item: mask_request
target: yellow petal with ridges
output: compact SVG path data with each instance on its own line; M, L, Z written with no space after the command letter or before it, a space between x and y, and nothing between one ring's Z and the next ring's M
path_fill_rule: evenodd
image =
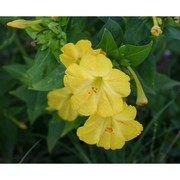
M121 110L122 112L123 106L123 101L121 97L116 94L111 94L105 90L102 90L99 97L97 113L104 117L111 116L120 112Z
M124 121L118 120L120 121L116 121L116 126L117 126L119 131L122 132L123 135L126 140L127 141L131 140L138 136L141 132L143 130L143 126L137 121L136 120Z
M80 57L80 54L76 47L73 43L69 43L67 44L61 48L61 51L64 53L59 56L59 57L61 61L65 66L66 67L67 67L72 64L77 62Z
M47 96L48 100L48 107L45 109L50 110L58 110L58 114L61 118L65 120L72 121L76 119L78 115L78 112L73 108L71 103L72 93L69 89L65 87L66 88L57 89L49 92Z
M88 40L79 40L76 44L76 49L77 47L79 54L80 52L80 55L81 59L84 55L89 54L94 50L91 48L92 45L90 41Z
M127 75L123 72L117 69L112 69L108 75L103 78L104 80L104 87L106 90L107 91L112 94L117 94L121 96L122 97L126 97L130 94L131 88L130 90L130 85L129 81L130 79L128 75Z
M130 105L128 106L124 101L123 107L123 111L122 111L119 113L115 115L114 114L114 119L120 120L119 119L124 122L127 121L134 119L135 119L137 112L135 107Z
M98 56L91 55L87 55L83 57L80 63L80 66L84 68L86 71L95 76L99 76L101 77L106 75L110 72L112 68L112 64L110 60L105 56L101 54L96 55Z
M73 108L77 110L81 115L88 116L95 113L97 110L97 106L98 96L92 92L90 92L90 87L89 89L85 89L83 92L75 94L72 98L72 104Z
M92 116L89 117L86 121L84 125L84 126L78 128L77 130L77 134L80 140L81 140L89 144L95 144L99 141L101 133L104 129L102 128L104 128L103 123L104 125L104 119L102 117L98 117L97 119L97 117L92 115Z
M100 147L102 147L106 149L111 149L113 150L122 148L124 146L125 142L130 140L136 137L140 134L143 129L142 125L132 117L134 117L134 111L131 105L130 107L125 104L124 105L125 107L125 112L121 111L118 115L120 116L116 115L109 117L103 117L97 114L91 115L82 127L81 127L77 130L77 134L81 140L89 144L95 144ZM118 118L123 117L123 120ZM119 115L122 113L124 115ZM129 112L127 111L126 110L130 110ZM128 115L131 114L132 112L132 115Z
M73 92L73 93L78 92L81 90L81 91L88 86L90 85L88 84L92 84L93 80L94 80L92 76L92 75L89 74L85 71L78 65L77 64L73 64L71 65L67 68L67 69L65 73L66 73L65 77L64 78L64 83L66 87L70 87Z

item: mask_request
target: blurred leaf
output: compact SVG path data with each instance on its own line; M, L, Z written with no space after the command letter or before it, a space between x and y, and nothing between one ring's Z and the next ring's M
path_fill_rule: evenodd
M143 63L138 66L137 70L141 78L142 76L143 80L144 81L141 81L143 85L144 88L145 86L145 91L151 93L151 94L155 94L155 80L156 70L155 72L156 66L156 62L155 62L153 57L151 54Z
M17 126L8 118L2 115L2 111L1 113L0 122L0 150L3 155L6 159L6 161L11 162L13 158L13 154L15 146L17 139Z
M45 92L29 91L28 95L27 96L27 110L29 119L32 125L36 119L42 114L46 111L45 110L47 98L46 99L47 93Z
M27 77L28 79L26 72L27 68L26 65L20 64L9 64L11 65L6 65L2 67L14 78L20 81L25 84L27 84Z
M21 86L16 89L16 90L9 92L13 95L14 95L23 101L26 102L27 108L27 112L30 123L33 124L37 118L45 112L46 103L47 99L47 92L45 92L29 90L24 86Z
M55 89L63 86L63 80L65 68L64 67L60 62L58 59L59 63L57 61L50 51L46 50L43 51L39 51L34 61L34 65L28 70L29 79L29 84L30 88L35 89L33 90L47 91Z
M139 45L142 41L146 40L149 41L150 33L151 32L147 29L146 25L147 21L147 18L139 17L129 17L128 19L127 17L126 28L124 38L124 43L127 44L132 44Z
M87 18L85 17L71 17L68 24L67 32L79 33L82 32L85 27Z
M77 129L80 125L84 123L84 121L88 118L86 117L79 117L74 121L70 122L66 121L65 124L65 126L63 131L61 135L61 137L62 137L74 129Z
M1 82L0 89L0 96L4 95L4 94L12 88L16 83L13 79L4 69L0 68L0 84Z
M135 67L142 63L147 57L149 54L151 50L153 42L151 41L149 44L142 46L125 45L124 44L121 48L120 46L120 50L119 50L122 54L123 57L122 62L123 60L123 59L128 60L128 61L131 65L131 66ZM121 52L121 50L123 47L123 51Z
M116 42L117 46L120 46L122 42L123 38L123 32L121 26L115 21L111 18L108 18L107 22L106 23L102 28L101 31L100 31L98 36L101 37L104 33L105 29L106 29L110 32L112 36L115 41L115 44Z
M56 114L50 122L49 121L48 127L48 131L47 140L48 148L49 152L53 152L52 151L55 146L57 142L60 138L60 136L64 128L65 122L66 121L61 120L59 116Z
M175 27L168 25L170 26L165 26L165 29L163 31L164 33L167 37L175 39L180 40L180 27Z
M30 90L28 90L26 86L22 85L24 86L20 86L14 90L10 91L10 95L11 94L15 96L25 102L27 102L27 95Z
M157 90L162 90L164 91L169 89L170 88L171 88L175 86L179 86L180 84L180 82L178 81L176 81L163 74L157 73L156 76L155 83L156 81L156 86Z
M2 44L0 46L0 50L6 47L11 44L14 39L15 35L15 31L13 31L13 32L9 38L4 40Z
M111 33L108 29L105 28L100 42L96 48L101 48L106 52L107 56L111 56L112 55L114 51L118 49L115 41L114 40L114 39Z

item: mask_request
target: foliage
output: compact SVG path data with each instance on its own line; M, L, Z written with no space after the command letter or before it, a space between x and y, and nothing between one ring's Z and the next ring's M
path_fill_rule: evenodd
M180 125L179 121L180 113L180 78L179 74L180 70L180 53L179 49L180 45L180 23L174 21L174 17L162 17L162 34L156 37L151 34L151 29L154 25L151 17L36 17L0 17L0 51L1 60L0 63L0 114L0 162L16 162L75 163L83 162L88 163L175 163L180 162ZM46 110L47 104L47 93L52 90L63 87L63 79L65 71L64 65L60 62L59 57L61 53L61 49L66 43L71 42L75 43L81 39L89 39L92 43L94 48L101 48L111 60L114 66L131 76L131 94L128 99L134 106L137 92L134 80L126 66L131 66L137 74L149 101L147 105L143 107L137 106L138 113L136 119L143 124L144 130L139 137L127 143L122 149L113 151L100 148L93 145L88 145L79 140L75 134L77 128L84 123L87 118L79 116L76 121L70 122L64 121L54 112L49 112ZM40 19L42 22L38 28L13 29L5 24L16 19L24 19L29 20Z

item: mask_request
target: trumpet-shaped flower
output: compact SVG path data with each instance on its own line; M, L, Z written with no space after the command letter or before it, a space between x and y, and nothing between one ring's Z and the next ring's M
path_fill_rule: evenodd
M17 28L23 29L31 27L32 29L37 30L39 31L43 29L40 25L40 23L43 21L39 20L30 20L18 19L7 23L7 25L12 27Z
M93 50L91 46L92 46L91 42L88 40L79 40L75 45L72 43L68 43L64 46L61 49L62 53L63 52L59 57L62 63L67 67L72 64L75 63L77 63L78 64L83 56L89 54L91 54L96 55L101 53L102 54L106 54L100 49Z
M109 117L104 117L100 116L97 114L90 116L83 126L78 128L77 133L79 139L91 145L95 144L100 147L102 147L108 150L108 149L112 149L113 150L122 148L124 146L125 142L131 140L139 135L143 129L142 125L137 121L135 120L134 119L136 115L136 111L135 107L131 106L126 106L128 105L124 103L124 110L119 113L113 116Z
M129 81L130 79L128 75L121 71L117 69L113 69L111 61L105 56L101 54L95 55L97 56L91 55L87 55L83 57L79 64L73 64L68 67L64 79L65 86L70 88L74 94L72 97L72 104L75 109L81 114L86 116L94 114L96 112L103 116L108 117L106 116L111 116L120 112L123 108L123 97L127 97L130 93L130 85Z
M73 94L72 93L68 88L64 87L64 88L54 90L49 92L47 97L48 99L48 105L47 110L58 110L58 114L61 118L65 120L72 121L76 119L78 115L78 112L75 110L73 108L71 104L71 99Z

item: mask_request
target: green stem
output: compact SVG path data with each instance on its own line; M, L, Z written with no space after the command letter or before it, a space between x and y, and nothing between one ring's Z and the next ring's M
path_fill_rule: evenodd
M14 38L14 39L17 46L21 53L24 57L28 57L28 55L26 51L25 50L25 49L19 40L16 34Z
M26 153L22 158L19 163L22 163L25 159L36 146L44 139L41 139L37 141Z
M154 26L158 26L158 24L157 20L155 16L151 17L153 18L153 22Z

